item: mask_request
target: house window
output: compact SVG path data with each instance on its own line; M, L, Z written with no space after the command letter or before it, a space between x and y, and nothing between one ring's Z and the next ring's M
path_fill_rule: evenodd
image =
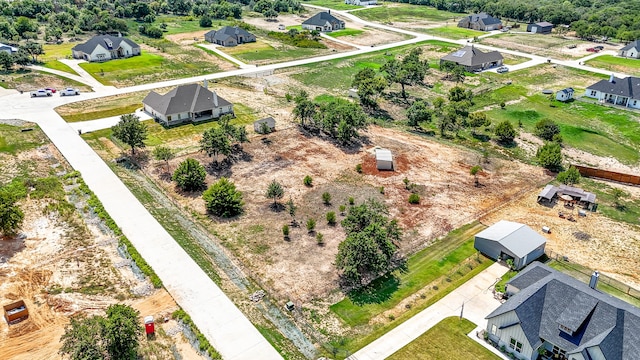
M496 324L492 324L491 330L491 334L496 335L497 333L497 326Z
M182 119L181 118L181 114L178 114L178 120Z
M559 329L568 334L573 335L573 330L572 330L565 326L561 325L559 325Z
M511 338L510 342L509 347L519 353L521 353L523 345L522 343L513 338Z
M595 90L591 90L590 96L596 96L596 91Z
M564 350L555 345L554 344L552 351L554 355L566 356L566 350Z
M168 117L167 115L167 121L171 121L172 119L173 118L169 115Z

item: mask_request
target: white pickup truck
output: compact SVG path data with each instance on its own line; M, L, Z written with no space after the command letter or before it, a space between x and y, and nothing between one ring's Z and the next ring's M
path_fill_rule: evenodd
M31 97L43 97L52 96L52 92L50 90L42 89L37 89L39 90L31 91L30 93Z
M66 88L62 90L58 92L60 92L60 96L68 96L79 95L80 93L81 92L77 89L71 88Z

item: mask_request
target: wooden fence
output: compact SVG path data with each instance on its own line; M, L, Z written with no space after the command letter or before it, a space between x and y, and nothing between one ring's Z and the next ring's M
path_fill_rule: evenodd
M572 165L580 172L581 176L588 177L601 178L634 185L640 185L640 176L627 174L611 171L604 170L578 165Z

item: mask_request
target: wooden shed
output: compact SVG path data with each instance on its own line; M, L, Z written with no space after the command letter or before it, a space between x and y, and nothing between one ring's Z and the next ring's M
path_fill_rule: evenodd
M377 169L380 170L393 170L393 159L391 151L387 149L376 149L375 152Z
M28 310L24 301L20 299L19 301L3 306L5 319L9 325L10 324L19 319L28 317Z

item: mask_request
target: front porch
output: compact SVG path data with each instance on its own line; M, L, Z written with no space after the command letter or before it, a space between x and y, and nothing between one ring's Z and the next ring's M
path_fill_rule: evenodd
M563 349L549 342L543 340L543 344L539 347L537 351L538 355L537 360L568 360L566 354L566 350Z

